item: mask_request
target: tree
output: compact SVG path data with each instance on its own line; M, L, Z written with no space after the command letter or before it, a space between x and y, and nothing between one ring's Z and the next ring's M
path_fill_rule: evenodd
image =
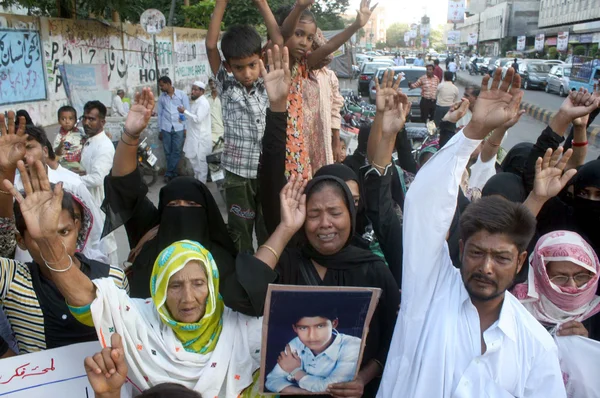
M578 45L574 47L573 51L573 55L585 55L586 51L586 47L583 45Z
M391 48L399 46L403 44L404 40L404 33L410 31L409 25L405 23L392 23L386 31L387 46Z
M377 48L375 49L380 49L382 50L386 48L386 42L380 41L378 42L377 42L375 47Z
M204 0L206 1L201 1L196 4L191 5L187 7L183 7L183 11L186 18L188 18L188 22L186 24L187 27L196 28L202 28L207 29L211 19L211 16L214 10L215 6L215 0Z

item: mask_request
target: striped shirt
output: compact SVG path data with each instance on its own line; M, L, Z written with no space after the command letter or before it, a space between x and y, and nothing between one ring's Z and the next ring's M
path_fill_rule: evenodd
M269 103L265 85L262 78L258 79L249 91L233 77L229 75L222 65L215 79L221 98L222 106L222 116L224 128L224 148L221 163L225 170L244 178L253 179L258 178L258 168L261 151L261 144L266 124L266 113Z
M32 263L25 264L4 258L0 258L0 302L11 325L17 341L20 353L28 353L86 341L92 341L97 339L95 329L81 324L73 317L68 308L64 298L53 283L41 275L38 264ZM114 279L116 286L129 292L129 287L127 279L121 269L87 259L80 254L76 254L81 264L81 271L92 279L109 276Z
M412 86L412 88L422 87L422 97L426 99L436 100L437 92L437 88L440 82L436 76L432 76L430 79L427 75L422 75Z

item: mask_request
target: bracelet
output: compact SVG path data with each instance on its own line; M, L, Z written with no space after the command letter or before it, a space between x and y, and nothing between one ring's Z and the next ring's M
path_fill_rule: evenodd
M385 170L388 166L392 164L391 161L388 165L384 166L379 165L374 162L371 162L371 164L377 168L385 171Z
M11 193L0 189L0 194L2 194L12 196L12 195Z
M259 249L264 248L270 251L275 257L277 262L279 262L279 256L275 250L271 247L267 245L263 245L259 246Z
M120 140L126 145L134 147L136 147L139 145L137 144L132 144L128 143L124 140L122 134Z
M139 140L139 136L134 136L134 135L130 133L124 128L123 131L125 134L126 135L131 138L135 140Z
M485 141L490 145L496 147L500 147L500 144L493 143L489 140Z
M588 141L587 140L583 142L572 142L572 146L575 147L583 147L588 145Z
M59 270L57 269L52 268L48 263L49 262L45 262L46 267L50 270L57 273L62 273L68 271L73 265L73 260L71 256L67 254L68 259L69 257L70 262L69 266L67 268Z
M46 265L51 264L56 265L54 264L59 264L62 259L56 262L55 263L49 262L45 259L40 250L40 255L42 258L42 259ZM68 255L66 247L64 244L65 243L61 241L61 243L63 247L65 254L66 255Z

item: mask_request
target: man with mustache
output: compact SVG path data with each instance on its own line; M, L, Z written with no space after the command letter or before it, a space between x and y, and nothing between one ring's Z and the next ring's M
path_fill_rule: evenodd
M510 68L502 81L500 70L496 70L491 87L487 88L490 76L483 77L481 92L468 125L460 131L421 168L408 192L404 206L402 304L377 398L408 397L418 398L507 397L566 397L556 346L549 334L508 290L527 257L527 246L535 231L535 217L522 205L497 197L487 197L470 204L460 218L460 253L462 265L459 270L453 267L446 240L455 212L460 180L471 154L488 133L498 128L518 114L522 95L519 76ZM469 104L464 100L462 106L446 115L447 120L456 122ZM390 160L376 156L372 164L384 165Z

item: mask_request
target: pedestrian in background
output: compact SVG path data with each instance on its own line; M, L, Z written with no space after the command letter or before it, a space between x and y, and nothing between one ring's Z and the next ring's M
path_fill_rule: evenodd
M444 72L440 66L439 65L439 61L440 60L436 59L433 61L434 65L434 75L438 78L440 82L443 80L443 76Z
M441 121L444 116L450 109L453 104L459 101L460 95L458 88L452 81L453 73L449 71L444 71L444 80L437 88L437 99L434 120L435 124L439 127Z
M416 82L409 85L411 89L422 87L422 95L420 103L421 117L423 121L434 120L434 116L436 108L437 90L440 81L434 74L434 64L429 64L426 68L426 75L421 76Z
M207 96L207 99L210 106L211 118L212 140L214 146L217 142L224 134L224 129L222 113L222 107L221 100L218 94L218 90L214 79L210 77L209 82L209 87L210 91Z
M205 84L200 81L196 81L192 84L191 93L191 106L189 110L181 106L178 107L178 111L186 116L188 131L183 148L184 153L190 162L194 172L194 177L203 183L206 183L208 174L208 166L206 156L212 152L211 125L210 106L208 100L204 97L205 89Z
M159 79L159 86L162 93L159 98L158 105L158 120L160 132L162 138L166 161L167 169L165 175L165 182L169 182L172 179L178 176L177 171L177 166L181 157L181 152L185 137L185 116L178 112L177 108L182 106L186 109L190 108L189 100L186 94L181 90L174 88L169 77L164 76Z

